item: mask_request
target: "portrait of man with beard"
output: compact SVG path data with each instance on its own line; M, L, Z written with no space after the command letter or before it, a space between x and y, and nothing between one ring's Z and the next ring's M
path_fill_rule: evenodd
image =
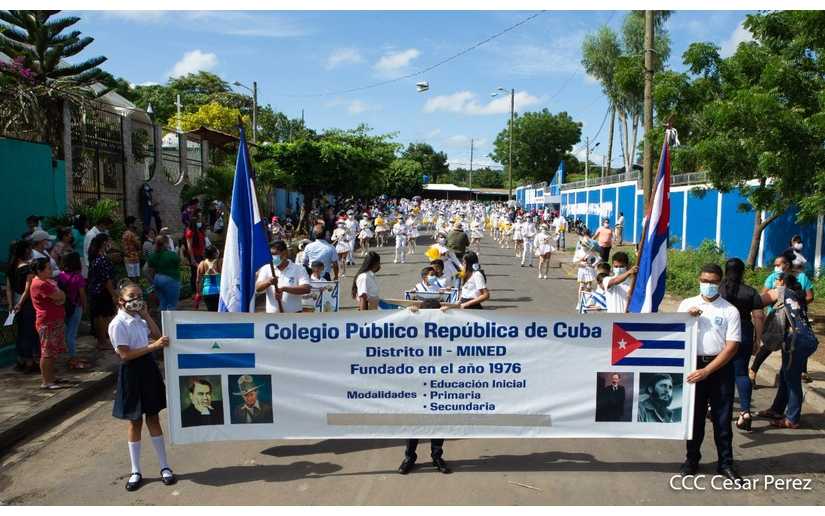
M637 422L675 423L681 421L681 407L676 408L672 406L674 398L674 390L681 392L682 375L662 373L641 373L640 378L640 387Z

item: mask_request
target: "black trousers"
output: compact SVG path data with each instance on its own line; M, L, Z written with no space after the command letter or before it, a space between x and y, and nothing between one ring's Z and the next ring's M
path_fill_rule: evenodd
M708 403L710 401L711 415L719 467L732 466L733 462L732 439L732 427L731 422L733 406L735 379L732 365L730 362L704 380L696 384L693 426L693 439L687 441L686 446L687 453L686 457L688 461L698 464L701 458L701 446L704 438ZM701 369L708 365L699 359L697 368Z
M443 457L443 447L444 439L431 439L431 457L434 459ZM405 451L405 457L409 458L414 461L417 459L416 449L420 439L408 439Z

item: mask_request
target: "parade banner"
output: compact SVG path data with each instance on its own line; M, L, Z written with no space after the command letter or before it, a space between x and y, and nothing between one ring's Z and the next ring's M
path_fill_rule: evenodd
M338 312L340 305L340 286L338 281L320 281L314 280L310 282L311 292L303 297L302 304L304 311L317 312Z
M450 309L287 314L182 312L163 312L163 328L171 343L164 351L170 435L173 443L274 438L591 437L687 439L691 436L694 388L684 380L696 366L695 319L685 314L596 314L561 316Z

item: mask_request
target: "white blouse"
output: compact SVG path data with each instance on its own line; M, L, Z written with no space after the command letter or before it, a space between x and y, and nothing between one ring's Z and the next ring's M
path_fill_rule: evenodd
M483 275L480 271L474 271L469 278L464 284L461 289L461 299L474 299L480 296L483 289L487 289L486 281Z
M120 346L126 346L130 349L140 349L149 346L149 330L148 323L139 316L133 316L120 309L109 325L108 332L112 345L115 350Z
M375 299L379 298L379 289L374 272L369 271L360 274L356 279L356 288L357 290L356 297L360 298L365 293L368 299Z

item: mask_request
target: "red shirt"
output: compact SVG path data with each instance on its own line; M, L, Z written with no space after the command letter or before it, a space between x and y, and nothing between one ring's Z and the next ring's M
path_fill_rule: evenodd
M195 258L203 258L205 253L205 232L198 230L194 231L188 227L184 232L184 236L187 240L191 239L191 248L189 249L190 257Z
M61 321L65 319L65 310L63 304L58 304L49 297L59 290L54 280L44 281L35 276L32 281L30 291L32 302L36 312L36 324L39 325L55 321Z

